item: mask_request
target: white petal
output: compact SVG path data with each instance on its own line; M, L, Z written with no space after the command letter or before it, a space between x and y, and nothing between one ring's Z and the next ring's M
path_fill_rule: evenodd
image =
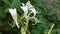
M34 17L35 16L37 12L34 8L30 10L34 13Z
M28 6L29 10L31 10L32 13L34 13L34 17L35 16L37 12L33 6L32 7L32 3L31 5L29 1L25 4Z
M26 4L22 3L23 6L26 6L24 5Z
M27 16L28 12L28 8L26 4L25 6L23 2L22 4L24 6L21 6L21 7L24 12L24 16Z
M34 16L35 22L35 23L39 23L40 21L36 18Z
M15 20L16 22L17 18L17 12L15 8L13 9L9 9L9 11L14 21Z
M36 23L31 25L35 25L40 22L36 17L33 17L35 21L35 22Z
M16 8L12 9L9 9L9 11L12 17L15 22L16 25L19 29L19 26L17 20L17 12Z
M21 27L19 26L17 21L16 20L16 25L19 29Z

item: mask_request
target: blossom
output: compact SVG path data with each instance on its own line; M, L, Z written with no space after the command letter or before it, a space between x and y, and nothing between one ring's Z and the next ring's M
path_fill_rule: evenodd
M35 24L39 22L39 20L35 17L38 12L36 10L30 2L29 0L26 4L26 6L23 2L22 5L24 6L21 6L21 7L24 12L24 17L29 20L30 19L34 19L35 20ZM34 14L33 17L28 16L31 14L32 12ZM29 11L28 10L32 11L29 13L29 15L28 14Z
M28 19L34 19L35 23L31 25L34 25L40 22L39 19L38 19L35 17L31 17Z
M28 9L27 4L26 6L23 2L22 4L24 6L21 6L21 7L24 12L24 16L26 17L28 13Z
M34 18L35 22L36 23L31 25L34 25L40 22L35 16Z
M29 10L31 10L32 13L34 13L34 17L35 16L37 12L35 8L34 8L30 2L29 0L26 4L28 6Z
M15 22L16 25L19 29L19 26L17 20L17 12L16 8L12 9L13 8L9 8L9 11L12 17Z

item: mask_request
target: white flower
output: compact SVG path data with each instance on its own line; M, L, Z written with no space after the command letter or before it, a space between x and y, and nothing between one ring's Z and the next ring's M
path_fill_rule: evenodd
M24 6L21 6L21 7L24 12L24 17L29 20L30 19L34 19L35 20L35 24L39 22L40 21L36 18L35 17L37 13L37 11L36 10L30 2L29 0L26 4L26 6L23 2L22 5ZM33 17L28 16L30 15L31 13L35 14L34 15ZM29 15L26 14L28 14L28 9L29 10L31 10L30 14L29 12Z
M33 11L31 12L34 13L34 17L35 16L37 12L36 11L33 7L29 10Z
M12 9L13 8L9 8L9 11L12 17L15 22L16 25L19 29L19 26L17 20L17 12L16 8Z
M15 22L13 20L11 24L9 23L8 23L12 28L15 27Z
M35 23L31 25L34 25L38 23L40 22L39 19L38 19L35 17L30 17L30 19L34 19L35 21Z
M24 12L24 16L26 17L28 13L28 9L27 4L26 6L23 2L22 4L24 6L21 6L21 7Z
M36 17L34 17L35 23L36 24L40 22Z
M34 13L34 17L35 16L37 12L33 6L32 7L32 3L31 5L29 0L26 4L28 6L29 10L31 10L32 13Z

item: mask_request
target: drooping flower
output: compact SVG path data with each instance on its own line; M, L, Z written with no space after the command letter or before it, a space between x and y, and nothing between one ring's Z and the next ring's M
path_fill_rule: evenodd
M36 10L30 2L29 0L26 4L26 6L23 2L22 5L24 6L21 6L21 7L24 12L24 14L25 18L29 20L30 19L34 19L35 20L35 24L39 22L39 20L35 17L37 13L37 11ZM28 14L34 13L32 14L34 14L33 17L31 17L28 15L27 15L29 11L28 10L32 11Z
M34 25L40 22L38 18L34 17L30 17L29 19L34 19L35 23L31 25Z
M29 0L26 4L28 6L29 10L31 10L32 13L34 13L34 17L36 15L37 11L36 10L30 2Z
M35 21L35 24L31 24L34 25L40 22L36 17L33 17Z
M28 9L27 4L26 6L23 2L21 7L24 12L24 16L26 17L28 13Z
M12 9L13 8L9 8L9 11L13 19L14 20L17 27L20 28L17 21L17 12L16 8Z

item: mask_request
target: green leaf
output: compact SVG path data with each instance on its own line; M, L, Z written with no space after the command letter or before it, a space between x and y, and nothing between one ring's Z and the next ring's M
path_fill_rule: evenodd
M49 30L50 29L44 29L44 34L47 34Z
M60 29L58 27L57 30L58 34L60 34Z
M9 8L7 8L3 11L6 13L10 12L9 11Z
M56 34L57 33L57 29L53 29L52 32L52 34Z
M40 31L41 30L33 29L32 32L34 34L41 34Z
M2 34L1 31L0 34Z
M1 18L5 18L6 16L6 14L4 12L0 11L0 16Z
M0 27L4 24L0 22Z
M12 4L13 8L20 8L20 0L15 0L11 2L13 3Z
M10 4L9 0L2 0L5 4L10 5Z
M7 26L6 25L3 29L6 31L10 31L11 29L11 27Z

